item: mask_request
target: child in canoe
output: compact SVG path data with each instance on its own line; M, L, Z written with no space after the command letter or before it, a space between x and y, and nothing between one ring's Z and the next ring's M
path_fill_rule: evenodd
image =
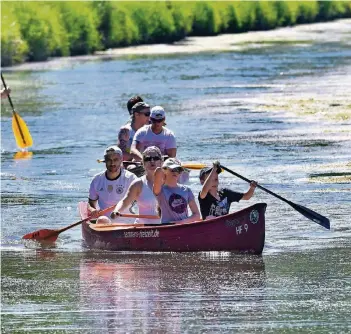
M172 222L177 223L190 223L200 219L200 214L193 194L190 188L184 185L179 183L180 176L184 169L176 158L169 158L163 163L162 168L158 167L155 171L153 190L154 195L156 196L161 213L161 223L168 223ZM188 206L190 208L191 214L189 217Z
M227 188L218 189L219 183L218 175L221 171L219 162L214 162L213 167L205 167L200 172L200 181L203 186L198 197L202 219L206 219L221 216L229 213L230 206L232 202L238 202L241 200L249 200L253 195L257 184L255 181L251 181L249 190L245 193L235 192Z

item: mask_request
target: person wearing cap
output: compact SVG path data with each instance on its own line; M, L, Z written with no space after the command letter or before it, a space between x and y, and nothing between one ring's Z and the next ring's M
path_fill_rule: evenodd
M142 153L147 147L152 146L156 146L160 149L162 154L171 157L175 157L177 149L176 148L176 140L173 132L165 127L165 112L162 106L156 106L151 109L150 120L151 124L145 126L141 128L136 132L134 136L133 141L131 148L131 152L134 156L136 160L141 161L142 159Z
M127 208L135 201L137 202L139 210L139 214L152 215L158 215L157 208L157 201L152 191L154 180L154 173L157 167L161 167L163 161L161 152L158 147L152 146L146 149L143 153L143 164L146 174L139 178L133 181L124 197L116 206L111 214L111 218L113 219L120 215L120 212ZM135 223L152 224L160 224L160 219L147 219L137 218Z
M221 173L220 165L217 161L213 163L213 167L206 167L201 170L199 175L201 184L203 185L198 197L201 214L203 220L228 214L230 209L231 202L238 202L241 200L249 200L253 195L257 184L255 181L251 181L249 190L245 193L238 193L226 188L218 189L219 183L218 174Z
M98 208L104 209L118 203L125 195L130 185L136 178L134 174L124 169L122 165L123 154L120 148L114 145L107 148L104 152L104 158L106 166L106 170L95 175L91 182L89 192L88 210L92 217L96 217ZM120 218L117 222L132 223L133 219ZM109 219L103 216L98 219L97 223L101 220L107 221ZM121 213L130 213L127 209Z
M157 199L161 217L161 223L177 222L178 223L187 223L202 219L201 218L193 193L189 187L178 183L179 177L183 170L180 162L175 158L169 158L163 163L162 168L158 167L155 171L153 190L153 192ZM189 217L188 208L189 207L191 211L191 215Z
M150 110L150 106L143 102L137 102L132 106L131 111L132 118L131 119L131 123L126 124L121 127L118 133L118 139L117 144L123 152L123 160L128 161L132 161L133 157L130 150L132 144L133 138L137 130L143 127L144 125L149 124Z

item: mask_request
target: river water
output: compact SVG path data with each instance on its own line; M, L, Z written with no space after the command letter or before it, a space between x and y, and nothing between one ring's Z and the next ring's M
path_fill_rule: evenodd
M350 313L351 307L350 222L351 184L351 20L283 29L277 31L192 39L178 46L145 46L134 49L107 52L99 57L84 57L27 65L5 70L4 75L13 91L12 98L19 115L26 121L34 141L32 159L13 159L17 150L11 127L11 111L6 100L2 100L1 137L1 329L3 333L305 333L351 333ZM141 94L149 104L165 106L168 127L176 133L179 159L186 162L210 163L215 160L286 198L310 208L329 218L332 226L330 232L304 217L286 204L259 190L251 200L232 205L233 211L257 202L266 202L266 244L261 257L217 252L180 254L140 253L116 253L88 250L83 247L79 227L63 232L53 248L22 244L21 238L24 234L42 228L60 228L79 220L76 203L87 198L91 177L105 167L96 162L106 146L115 143L117 130L127 119L126 101L134 94ZM248 184L223 172L220 177L221 185L246 192ZM195 194L199 191L198 172L193 171L189 182Z

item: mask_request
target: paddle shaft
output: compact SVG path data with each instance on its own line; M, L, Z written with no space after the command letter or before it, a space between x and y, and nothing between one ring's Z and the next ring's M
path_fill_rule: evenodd
M159 217L155 215L147 215L127 214L121 214L117 217L132 218L136 218L155 219L159 219ZM68 226L61 229L57 230L57 233L60 233L65 231L71 228L81 224L94 218L90 217L88 217L78 222L72 224ZM114 205L99 211L99 216L100 216L109 211L114 209L115 207L115 205Z
M321 215L316 212L301 205L292 202L273 192L262 186L258 184L257 183L257 187L268 193L273 196L283 201L288 204L307 218L315 222L328 229L330 229L330 223L329 219ZM252 181L239 174L221 165L220 166L221 168L226 171L249 183Z
M8 92L7 96L12 109L13 115L15 119L17 126L20 132L21 137L24 143L26 143L26 141L23 132L21 128L17 117L17 113L15 111L14 106L11 99L10 95ZM1 73L1 79L5 89L7 90L7 88L2 72Z

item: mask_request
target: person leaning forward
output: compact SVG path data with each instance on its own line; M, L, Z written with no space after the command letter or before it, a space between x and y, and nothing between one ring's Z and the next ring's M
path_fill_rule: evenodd
M133 158L133 154L131 154L131 147L134 135L135 135L136 131L143 127L145 125L149 124L150 110L150 106L143 102L136 102L131 109L131 122L126 124L121 127L118 133L118 137L117 146L122 150L123 154L123 160L127 161L131 161ZM138 158L138 156L135 157Z
M98 209L104 209L118 203L125 195L130 185L136 178L134 174L125 170L122 166L122 162L123 152L115 145L107 148L104 152L104 157L106 166L106 170L95 175L91 182L89 192L88 211L93 218L97 218ZM119 218L117 222L128 223L132 223L134 219ZM112 210L105 216L99 217L97 224L101 221L109 221L108 216ZM130 213L127 209L121 213Z
M141 161L142 159L142 153L147 147L151 146L155 146L160 149L162 154L171 157L175 157L177 149L176 148L176 140L173 132L165 127L165 112L162 106L156 106L151 109L150 120L151 124L143 127L138 130L135 134L131 148L131 152L135 157L136 160Z

